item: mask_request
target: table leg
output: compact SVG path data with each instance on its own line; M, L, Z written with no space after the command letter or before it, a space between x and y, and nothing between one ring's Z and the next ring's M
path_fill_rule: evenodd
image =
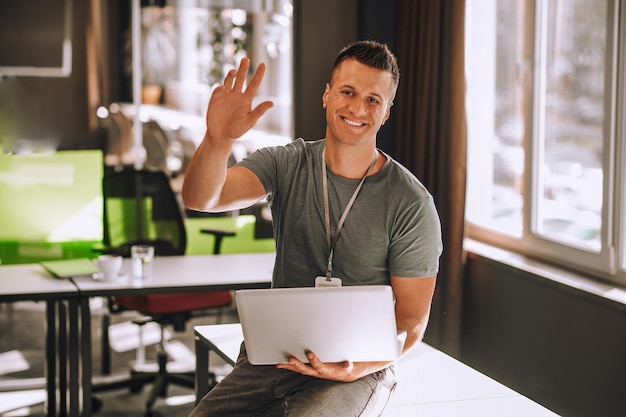
M59 417L67 417L67 309L64 301L59 301L57 305L58 309L58 337L57 341L58 355L58 367L59 375L58 380L59 402Z
M68 379L69 391L69 408L71 416L78 416L80 408L79 391L79 359L80 355L79 350L79 327L78 306L78 302L75 298L69 301L69 333L68 340L69 348L68 352L69 356L69 375Z
M203 397L209 390L209 350L207 345L202 341L200 337L195 336L196 369L195 383L196 391L196 397L195 404L197 405Z
M102 320L101 327L102 331L101 344L101 375L111 375L111 351L109 333L109 329L111 320L109 312L105 312L102 316Z
M82 375L82 396L83 416L88 417L92 415L92 373L93 375L92 360L91 331L91 317L89 301L89 297L81 297L80 300L81 334L81 353Z
M56 354L56 340L57 336L56 315L56 302L51 300L46 302L46 383L47 399L46 403L47 417L54 417L56 413L57 400L56 395L56 363L57 359Z

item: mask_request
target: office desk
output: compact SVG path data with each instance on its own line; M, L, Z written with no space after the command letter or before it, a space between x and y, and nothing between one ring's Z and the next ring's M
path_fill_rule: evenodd
M482 416L557 417L553 412L459 361L422 342L395 364L398 385L384 413L384 417L427 416ZM231 324L194 326L196 357L196 404L208 391L208 359L209 351L213 351L231 365L235 364L243 337L241 324Z
M252 254L236 254L156 257L154 261L153 274L151 278L140 280L130 277L132 269L131 260L125 258L122 271L127 274L128 278L112 281L97 281L87 277L73 278L79 293L79 305L82 317L90 317L89 306L89 298L98 296L137 295L194 291L215 291L270 287L275 257L275 253L254 253ZM81 365L82 416L91 416L92 403L91 386L92 379L91 328L89 320L83 320L80 339Z
M77 415L80 407L78 400L79 364L75 350L79 344L78 337L81 319L78 313L78 292L76 286L70 280L54 279L38 264L0 266L0 302L29 301L46 301L46 361L45 370L47 399L46 406L47 416L55 416L58 410L59 415L64 416L68 413L69 404L69 415ZM67 404L66 392L69 387L71 401ZM57 389L57 374L58 376L58 392Z
M275 257L275 253L251 253L243 254L202 255L159 257L154 258L153 276L142 280L131 278L132 267L130 259L124 259L122 271L128 276L120 280L106 281L99 281L86 277L75 278L74 280L81 295L88 296L141 295L148 294L197 291L212 291L270 287Z

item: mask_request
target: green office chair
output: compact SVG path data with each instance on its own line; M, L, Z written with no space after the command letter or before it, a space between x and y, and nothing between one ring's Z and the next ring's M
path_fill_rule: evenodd
M103 179L104 223L104 252L130 257L130 246L137 244L149 244L155 246L155 256L167 256L184 255L187 241L183 210L171 188L169 178L161 171L126 169L105 174ZM198 292L110 297L109 308L112 312L135 309L148 318L135 321L140 326L149 321L156 321L161 327L161 339L159 344L158 361L159 369L156 373L131 370L130 379L93 386L93 393L111 389L128 388L134 392L140 391L145 384L152 383L153 387L146 403L146 416L158 415L153 409L157 397L165 397L168 384L173 383L192 388L194 384L193 374L173 374L166 371L167 355L164 348L163 328L171 324L176 331L183 331L188 320L197 312L211 310L217 312L217 322L221 321L222 308L232 305L232 293L228 291ZM110 348L108 342L108 320L103 320L103 375L110 371ZM234 236L233 232L222 230L210 230L204 229L202 233L212 233L215 237L213 253L219 253L223 237Z

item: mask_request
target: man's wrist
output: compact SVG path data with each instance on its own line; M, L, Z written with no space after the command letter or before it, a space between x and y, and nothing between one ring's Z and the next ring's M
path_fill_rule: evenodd
M229 155L232 149L232 147L236 139L232 139L224 137L221 138L212 136L207 132L206 132L202 141L199 146L204 150L205 149L213 153L214 152L221 154Z

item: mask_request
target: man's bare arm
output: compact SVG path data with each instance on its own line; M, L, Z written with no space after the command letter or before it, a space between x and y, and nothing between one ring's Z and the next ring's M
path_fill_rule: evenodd
M263 197L264 189L257 177L250 171L241 167L227 168L227 163L234 141L250 130L261 116L274 104L268 100L252 108L252 101L265 73L265 65L260 63L246 88L244 84L250 63L247 58L243 58L238 69L229 71L222 85L215 88L208 105L206 117L207 130L201 144L196 150L186 171L182 191L183 201L187 207L197 210L218 212L247 207Z
M398 331L406 331L407 335L402 352L404 354L410 350L417 343L422 340L428 323L436 281L436 276L421 278L404 278L391 276L391 282L396 301L395 309L396 315L396 323Z

